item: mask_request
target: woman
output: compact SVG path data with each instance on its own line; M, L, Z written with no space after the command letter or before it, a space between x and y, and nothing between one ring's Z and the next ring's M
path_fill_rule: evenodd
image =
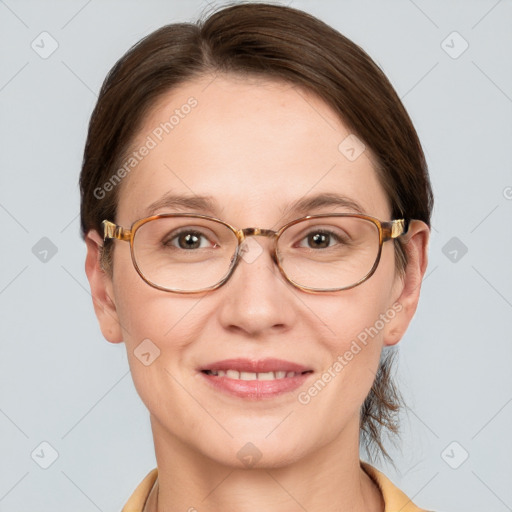
M360 460L359 446L386 454L381 438L385 429L397 432L396 413L401 402L390 378L391 348L402 338L415 311L426 266L432 198L426 163L418 137L404 108L386 77L360 48L333 29L306 13L282 5L251 4L226 7L200 23L167 25L141 40L114 66L105 81L91 119L81 175L81 227L87 246L86 269L102 334L112 343L125 342L135 387L150 413L157 465L136 489L123 511L307 510L394 511L421 511L376 468Z

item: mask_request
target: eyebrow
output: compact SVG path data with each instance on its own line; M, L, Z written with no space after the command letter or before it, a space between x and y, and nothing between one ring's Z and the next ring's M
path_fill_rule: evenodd
M218 211L215 200L209 196L191 196L177 195L169 193L163 196L149 205L144 211L145 215L149 216L153 215L157 211L164 208L180 212L188 212L191 210L199 211L213 215L216 215Z
M332 193L322 193L317 195L303 198L288 205L285 209L287 211L291 211L295 213L307 214L310 210L314 210L326 207L339 207L347 209L360 214L365 214L364 208L359 203L352 199L345 196Z
M199 212L209 214L213 216L219 216L220 209L217 202L212 196L199 196L179 195L168 193L152 203L144 210L144 215L149 216L154 215L157 210L164 209L168 209L178 212ZM345 196L332 193L321 193L314 196L305 197L284 206L281 210L282 215L290 213L306 215L312 211L327 207L334 207L343 208L361 214L366 214L361 205L354 200Z

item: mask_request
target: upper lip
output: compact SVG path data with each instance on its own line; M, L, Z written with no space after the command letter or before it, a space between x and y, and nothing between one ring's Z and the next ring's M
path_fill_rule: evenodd
M199 371L209 370L216 371L223 370L221 371L234 370L246 372L261 373L283 371L301 373L308 371L312 371L312 369L297 363L292 362L280 359L270 358L259 360L253 360L241 358L234 359L227 359L210 363L199 368Z

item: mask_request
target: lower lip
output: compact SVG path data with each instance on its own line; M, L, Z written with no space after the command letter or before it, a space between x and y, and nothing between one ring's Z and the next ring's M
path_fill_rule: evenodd
M255 380L247 381L225 377L221 377L200 372L213 387L218 390L233 396L249 399L256 399L256 400L275 397L285 393L293 391L301 386L308 378L313 373L302 374L292 377L270 380Z

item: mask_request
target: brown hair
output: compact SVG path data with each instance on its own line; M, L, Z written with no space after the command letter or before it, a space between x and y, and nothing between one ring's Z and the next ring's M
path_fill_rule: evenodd
M334 110L348 129L367 145L374 156L376 172L391 204L393 218L420 219L430 226L433 197L423 150L413 125L403 105L384 73L360 47L326 24L305 12L290 7L261 3L228 5L196 23L177 23L164 26L139 41L110 70L101 88L98 100L90 120L80 179L82 237L92 228L102 234L101 223L104 218L115 221L119 187L112 187L111 191L98 198L97 190L112 177L121 165L147 114L158 100L180 84L208 74L227 73L281 80L313 92ZM398 434L398 414L402 401L391 376L392 361L396 352L385 349L373 386L361 409L361 441L371 459L377 450L390 459L383 445L382 426L394 434ZM396 270L402 274L407 263L407 256L400 242L395 242ZM105 244L101 262L108 273L112 269L111 244Z

